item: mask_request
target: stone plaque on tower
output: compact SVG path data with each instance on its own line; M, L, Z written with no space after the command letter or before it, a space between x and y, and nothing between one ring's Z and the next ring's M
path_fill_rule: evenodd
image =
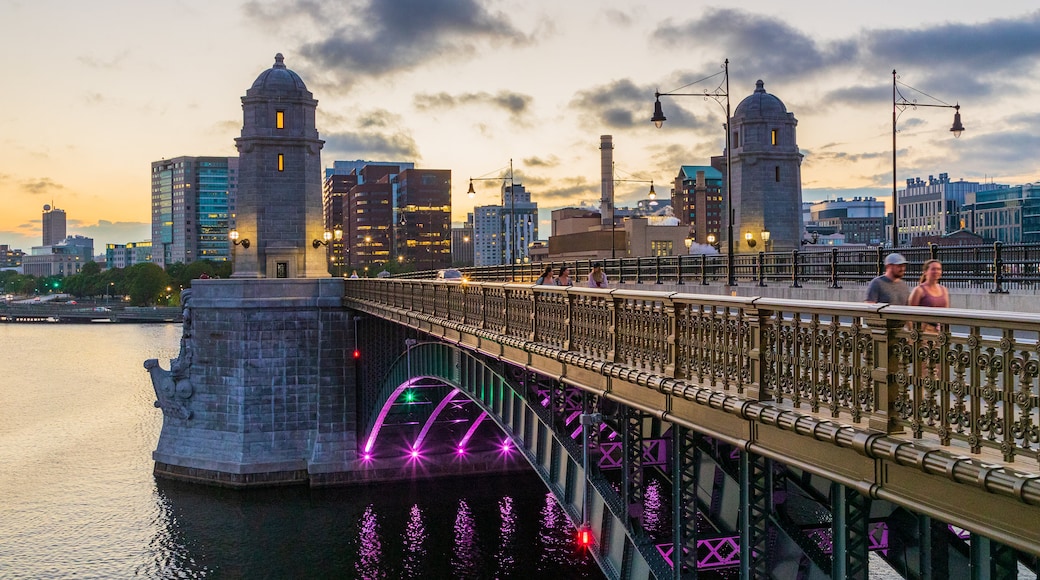
M319 137L315 125L316 100L297 74L285 66L283 56L278 53L273 67L261 73L242 99L244 117L241 136L235 140L239 153L239 186L235 213L234 278L316 278L329 276L325 247L312 247L312 240L322 239L323 230L320 152L324 143Z

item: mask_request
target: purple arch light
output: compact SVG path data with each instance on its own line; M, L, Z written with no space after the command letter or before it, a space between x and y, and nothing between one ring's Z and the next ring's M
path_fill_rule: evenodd
M488 417L488 413L486 411L482 411L480 415L476 418L459 443L457 447L458 450L463 450L468 442L482 422Z
M432 426L435 420L460 391L458 388L452 388L452 390L443 398L430 415L424 424L412 446L413 453L419 450L429 430Z
M409 379L396 388L391 395L384 403L378 415L371 432L366 442L363 453L369 457L373 447L383 424L390 410L396 402L399 396L406 390L419 382L419 377L414 377Z

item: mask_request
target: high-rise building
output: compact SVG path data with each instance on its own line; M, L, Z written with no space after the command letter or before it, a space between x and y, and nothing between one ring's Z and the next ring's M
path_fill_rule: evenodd
M912 243L913 238L925 236L941 236L960 230L961 207L966 202L966 194L1005 186L960 180L955 182L951 181L947 173L940 173L937 178L929 174L927 181L917 177L906 180L906 188L898 193L898 207L896 211L899 238L898 245L907 246Z
M0 244L0 269L7 268L15 269L21 267L23 258L25 254L21 249L13 249L8 245L4 244Z
M53 208L49 205L44 205L42 216L42 246L51 246L56 245L66 238L67 233L66 224L66 215L65 211L57 208Z
M183 156L153 162L151 166L152 184L152 262L163 267L176 263L189 263L199 260L228 261L231 256L228 234L233 220L238 183L238 157L199 157Z
M445 268L451 266L451 171L432 169L408 169L400 172L394 181L397 192L393 209L395 260L412 263L420 270Z
M722 237L722 228L724 208L723 195L723 174L715 168L707 166L691 166L683 165L673 183L672 198L673 213L682 223L689 226L689 234L697 244L707 244L710 236L714 236L713 241L717 243Z
M520 183L503 180L501 192L501 205L474 207L474 266L487 266L507 264L512 260L517 264L529 259L529 245L538 239L538 208L536 203L531 202L531 196Z
M1014 186L985 184L980 191L965 193L965 202L960 209L960 226L983 237L987 241L1000 241L1004 243L1040 243L1040 184L1028 183L1023 185Z
M466 223L460 228L452 228L451 233L451 247L452 261L453 265L461 266L465 267L472 266L474 262L474 241L473 213L468 213Z
M802 155L799 151L796 136L797 121L779 98L765 91L763 81L758 80L754 93L741 101L732 113L729 127L732 152L732 175L726 175L726 154L712 157L711 165L723 173L724 179L731 179L734 246L735 252L761 251L765 247L763 232L770 232L769 242L774 250L791 250L800 248L803 230L801 208L802 199L800 169ZM729 246L725 238L728 233L729 216L723 215L723 250ZM748 243L748 233L755 246Z
M329 273L326 247L313 247L313 240L323 240L324 224L322 212L322 175L320 152L324 143L319 137L315 124L317 102L300 77L285 66L283 57L279 52L272 67L260 73L242 99L243 121L241 136L235 139L239 154L239 184L235 205L235 244L233 248L233 278L326 278Z

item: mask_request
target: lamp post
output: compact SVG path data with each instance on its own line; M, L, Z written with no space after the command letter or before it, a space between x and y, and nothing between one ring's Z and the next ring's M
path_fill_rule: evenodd
M734 235L733 231L734 214L732 204L732 170L731 123L731 114L728 67L728 58L723 63L724 75L724 84L719 86L714 92L688 93L681 93L675 92L687 86L712 78L718 74L688 84L666 93L655 92L655 110L651 120L659 129L666 119L659 100L660 96L698 96L713 99L722 106L721 98L725 98L725 105L726 121L724 126L726 133L726 189L728 234L727 247L727 285L736 286L734 267Z
M648 198L652 200L656 200L656 194L653 180L625 179L619 179L615 177L613 180L615 186L619 183L627 182L636 183L650 183L650 188L648 194ZM616 219L612 219L611 226L611 257L612 259L616 258L615 242L614 238L615 234ZM613 170L616 176L616 167L612 166ZM614 203L613 198L610 203ZM689 248L689 244L687 244L687 248Z
M510 237L510 265L512 269L515 265L516 261L516 233L517 227L515 209L515 188L513 168L513 160L510 158L508 175L503 177L485 177L469 178L469 185L467 193L471 199L476 193L473 184L474 181L500 181L504 184L507 180L510 185L510 216L509 220L511 232Z
M761 233L761 237L763 241L765 251L770 252L772 248L771 240L770 239L771 233L764 229Z
M892 116L892 153L893 175L893 210L894 216L892 230L892 247L896 249L899 245L899 208L897 186L897 152L896 145L897 123L898 116L908 108L926 107L951 108L955 110L953 124L949 130L958 139L964 130L961 120L959 109L959 104L949 105L911 86L898 82L897 72L894 68L892 72L893 84L892 101L893 105ZM929 97L941 104L922 104L906 99L899 91L897 86L899 84Z
M324 231L322 240L316 239L312 239L312 246L315 250L321 246L325 246L328 248L331 241L339 242L343 240L343 232L342 228L338 227L331 231ZM336 262L335 255L331 254L331 259L335 265ZM337 265L338 274L341 275L341 268Z

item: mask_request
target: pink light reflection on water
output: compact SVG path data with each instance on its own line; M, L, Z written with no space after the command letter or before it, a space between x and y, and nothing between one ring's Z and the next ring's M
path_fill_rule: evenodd
M369 505L361 517L359 528L358 560L355 564L355 568L361 578L372 579L382 579L388 577L383 567L382 558L383 554L380 536L380 527L373 506Z
M503 496L498 503L501 520L499 532L500 542L496 559L498 566L498 577L511 577L516 573L515 566L515 555L517 548L517 515L514 509L514 499L509 496Z
M428 533L423 518L422 512L417 504L410 508L409 517L403 537L404 553L402 564L407 577L417 578L421 577L427 566L427 549L425 543L428 538Z
M480 549L476 523L471 510L464 499L460 499L454 527L455 539L452 557L452 568L459 577L475 577L479 574L480 556Z

